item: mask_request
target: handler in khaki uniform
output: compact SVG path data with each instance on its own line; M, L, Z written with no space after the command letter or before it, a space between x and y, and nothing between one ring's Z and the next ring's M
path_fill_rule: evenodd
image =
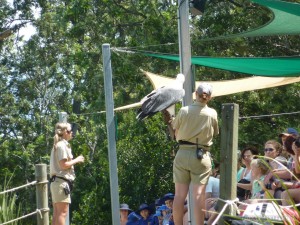
M81 155L74 159L72 153L70 145L68 141L72 139L72 135L71 126L69 123L57 123L55 127L55 132L53 148L51 152L50 163L50 179L51 183L50 188L52 198L53 206L53 216L52 225L64 225L68 211L69 205L71 202L71 198L70 194L72 189L72 184L75 178L74 167L75 164L84 162L84 157Z
M173 212L174 220L176 225L183 225L184 203L188 193L190 183L192 184L193 188L192 192L194 201L195 202L194 213L195 220L197 225L201 225L204 224L204 214L203 210L205 205L205 187L208 181L211 168L211 161L209 152L213 137L219 134L219 130L217 116L217 112L213 109L208 107L207 104L211 98L212 88L208 83L201 83L197 89L196 93L196 102L188 106L182 107L173 122L168 114L166 117L167 111L164 112L164 119L169 121L169 124L175 132L175 136L180 146L175 158L173 165L173 178L175 185L175 196L173 206ZM200 153L198 150L198 158L197 155L197 148L201 148Z

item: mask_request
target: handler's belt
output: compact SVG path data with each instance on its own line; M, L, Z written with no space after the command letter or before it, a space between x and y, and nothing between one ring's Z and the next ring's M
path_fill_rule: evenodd
M195 143L190 142L181 140L178 141L179 145L193 145L197 146L197 144ZM200 146L202 146L206 148L209 148L210 146L198 144Z
M54 175L54 176L51 177L49 181L50 183L55 181L56 178L61 179L67 182L69 186L70 190L71 191L72 191L74 184L73 186L73 181L70 180L66 178Z

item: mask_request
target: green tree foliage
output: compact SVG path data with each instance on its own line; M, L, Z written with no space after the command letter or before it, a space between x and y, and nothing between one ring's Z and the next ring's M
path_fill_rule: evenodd
M114 51L118 46L136 50L178 54L177 2L167 0L112 0L89 1L91 0L25 1L15 0L12 8L4 1L0 8L0 32L4 30L16 14L24 22L33 24L37 31L29 40L17 45L18 36L8 38L0 42L0 135L0 179L6 174L13 175L12 182L15 186L34 180L34 163L49 163L49 157L52 147L54 126L58 119L58 113L65 110L69 115L69 121L78 125L78 132L71 145L75 156L82 154L86 157L86 164L76 166L77 177L71 205L72 217L72 224L111 224L111 217L108 156L106 130L105 106L102 55L102 44L109 43L112 49L113 89L115 107L136 102L152 90L151 84L139 70L142 69L172 77L180 71L179 63L147 57L140 55ZM132 209L136 209L143 202L152 203L167 192L174 192L174 186L172 182L172 164L176 143L170 140L160 114L141 122L135 120L136 110L132 109L115 113L117 121L117 146L120 201L129 203ZM205 42L200 39L245 31L266 23L270 18L270 13L264 8L246 1L238 0L233 4L223 1L210 0L207 5L206 11L202 16L190 17L192 55L219 56L229 57L236 56L247 57L282 56L299 54L299 36L283 36L248 38L239 38ZM221 114L221 104L231 102L239 104L240 112L239 135L239 149L251 143L261 148L264 142L269 139L277 139L277 135L287 127L300 128L297 114L292 115L252 118L247 116L278 114L298 111L299 83L282 87L248 92L215 98L210 104ZM245 77L247 75L201 67L195 67L195 80L225 80ZM27 190L19 194L18 201L23 203L23 209L28 212L34 208L35 196L32 191ZM220 138L217 138L213 150L214 157L218 160L220 148ZM33 15L33 7L40 7L40 17L36 19ZM27 219L23 224L33 224L33 220Z

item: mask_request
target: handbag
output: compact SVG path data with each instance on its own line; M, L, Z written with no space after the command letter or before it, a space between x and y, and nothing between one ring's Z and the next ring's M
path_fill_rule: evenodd
M250 190L246 190L242 188L238 187L237 188L237 196L241 202L242 201L248 199L251 194ZM238 183L247 184L248 184L250 183L251 182L245 179L241 179Z

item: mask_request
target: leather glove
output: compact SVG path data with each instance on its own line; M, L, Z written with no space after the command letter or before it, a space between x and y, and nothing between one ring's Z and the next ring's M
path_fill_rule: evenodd
M172 122L172 118L170 114L167 110L163 110L162 113L164 122L167 124L171 124Z

